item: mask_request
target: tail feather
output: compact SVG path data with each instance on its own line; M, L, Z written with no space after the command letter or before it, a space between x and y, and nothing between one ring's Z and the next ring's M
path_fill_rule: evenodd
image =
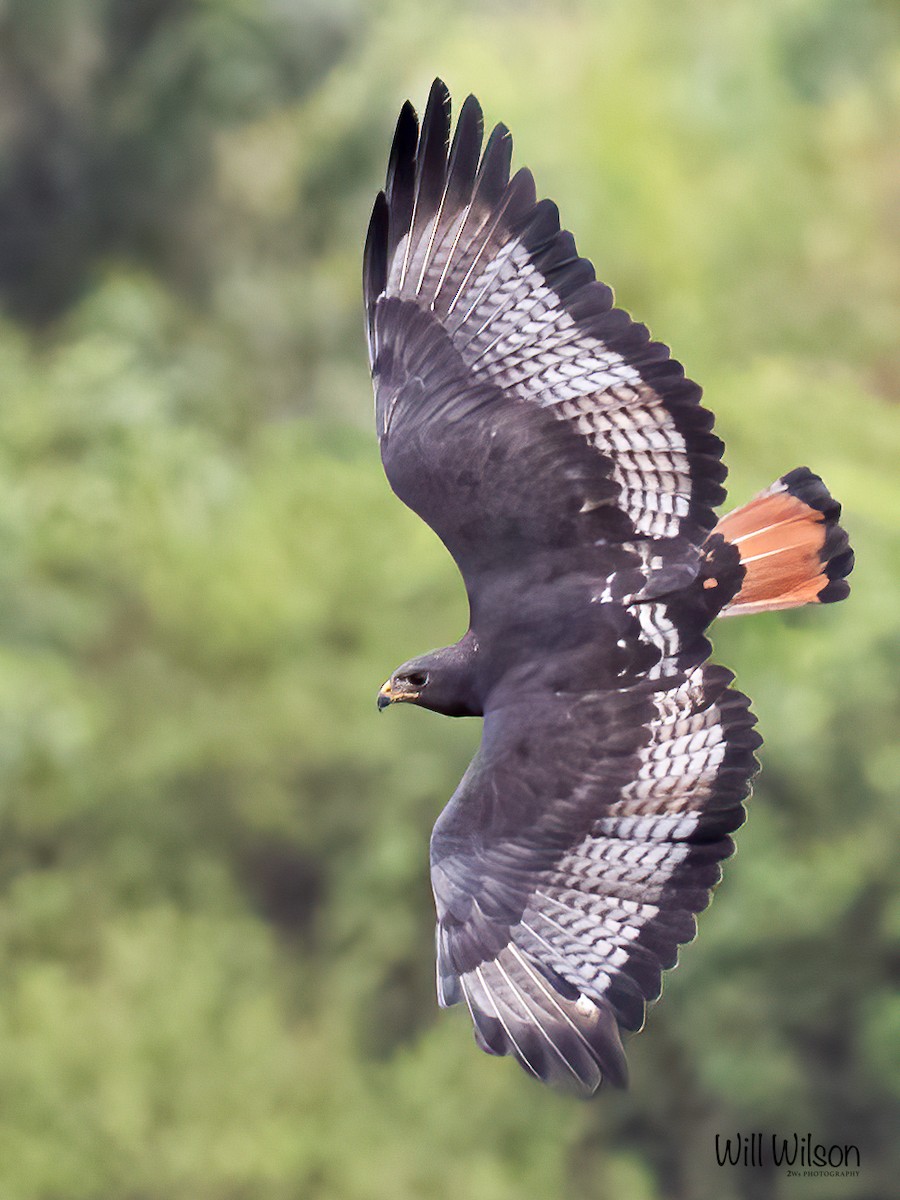
M811 603L827 603L841 600L849 594L847 579L855 559L846 533L839 523L841 507L828 491L820 477L803 467L791 471L743 506L721 518L709 537L719 534L738 549L745 574L738 594L720 613L724 616L791 608Z

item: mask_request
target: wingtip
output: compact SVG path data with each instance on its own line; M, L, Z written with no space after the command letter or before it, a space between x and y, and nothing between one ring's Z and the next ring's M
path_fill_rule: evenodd
M504 122L499 122L494 125L489 136L485 153L487 154L493 144L500 148L504 157L511 163L513 152L513 137L510 129Z
M419 124L418 115L412 103L407 99L401 107L396 124L390 152L387 172L385 190L390 200L398 170L401 165L414 159L419 133Z
M407 98L403 103L398 118L398 124L407 123L411 120L418 124L418 114L416 109L411 100Z
M389 216L387 200L384 191L379 191L374 202L368 225L363 256L363 293L367 317L370 357L374 355L374 306L378 297L385 289L387 278L387 263L389 228Z
M449 91L440 79L436 79L431 87L424 112L417 151L417 187L421 189L427 182L434 188L442 189L446 172L446 157L450 139L451 119L451 103Z
M436 76L433 81L429 90L429 103L432 99L439 100L445 105L449 105L451 98L449 88L440 76Z
M506 124L498 123L493 128L487 140L478 170L475 186L475 201L487 207L492 207L499 199L508 184L512 159L513 149L512 137Z
M460 110L460 119L463 113L468 112L474 113L479 119L483 121L483 113L481 105L477 98L473 93L469 93L464 100Z
M430 121L435 119L435 115L443 117L443 121L449 126L450 118L451 98L449 90L440 78L436 78L430 87L423 118L423 129L427 128Z

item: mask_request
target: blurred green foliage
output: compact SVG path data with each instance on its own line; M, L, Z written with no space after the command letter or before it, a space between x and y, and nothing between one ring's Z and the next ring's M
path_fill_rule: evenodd
M896 138L900 85L897 9L885 0L792 0L449 5L357 0L6 0L0 6L0 299L0 614L0 1195L5 1200L492 1200L831 1197L877 1200L895 1186L900 1057L897 911L900 437L896 351L898 251ZM377 717L374 692L396 663L464 631L463 589L437 539L388 493L373 444L358 283L363 229L402 98L422 100L434 73L512 126L518 149L621 301L674 346L719 415L736 501L807 460L840 496L859 559L850 603L825 610L725 623L716 654L737 670L765 732L764 768L720 896L631 1052L632 1090L579 1104L537 1088L514 1067L477 1053L463 1012L438 1015L433 993L427 833L475 747L478 726L410 710ZM859 1178L787 1179L781 1171L717 1166L714 1133L796 1130L861 1149Z

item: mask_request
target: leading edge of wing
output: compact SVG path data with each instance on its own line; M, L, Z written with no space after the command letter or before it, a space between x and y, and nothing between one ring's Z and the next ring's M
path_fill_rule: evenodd
M651 341L646 327L614 307L611 289L597 280L591 263L578 255L572 235L560 229L558 210L551 200L537 201L531 172L522 168L510 180L511 138L505 125L494 128L482 153L483 121L478 101L470 95L463 104L451 145L450 102L446 86L434 81L421 127L409 102L402 109L391 152L385 190L376 199L366 244L363 279L372 370L391 353L395 330L391 321L376 317L387 298L396 298L429 314L446 333L474 381L493 384L512 399L543 408L610 464L619 506L629 518L635 539L683 536L698 546L714 523L713 508L724 499L721 441L711 432L713 417L700 403L700 392L662 343Z
M594 1091L603 1078L622 1087L627 1077L620 1033L642 1027L646 1005L660 996L662 972L676 964L679 946L696 935L695 914L705 908L733 846L730 835L743 821L760 739L746 697L730 687L731 672L708 664L682 674L665 690L639 685L628 693L526 702L486 716L484 744L435 827L432 842L432 879L438 915L437 950L438 993L441 1004L467 1003L483 1051L512 1056L533 1076L583 1094Z

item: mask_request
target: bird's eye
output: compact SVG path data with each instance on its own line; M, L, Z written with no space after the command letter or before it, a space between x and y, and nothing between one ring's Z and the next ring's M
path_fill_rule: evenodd
M428 676L426 672L414 672L409 674L405 677L407 682L413 687L418 688L422 688L427 684Z

